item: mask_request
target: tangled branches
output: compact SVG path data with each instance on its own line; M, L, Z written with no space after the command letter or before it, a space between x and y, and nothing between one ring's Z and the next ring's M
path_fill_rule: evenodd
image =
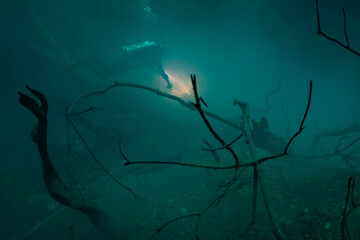
M230 165L221 165L221 161L219 165L204 165L192 163L161 161L131 161L122 150L121 142L119 142L120 152L121 156L125 159L125 166L137 164L152 164L175 165L213 170L226 170L230 169L234 170L234 174L230 180L225 184L219 186L221 190L220 194L208 203L201 211L180 216L169 220L159 227L150 237L150 240L154 238L168 226L177 221L189 218L196 218L194 230L194 237L200 240L199 231L199 227L201 220L208 210L221 203L230 189L234 186L234 184L247 167L253 167L252 210L251 219L247 228L243 231L242 235L246 235L256 223L257 197L257 190L259 185L261 191L265 206L270 220L274 235L278 239L286 239L280 227L279 222L271 206L268 195L269 195L263 180L262 173L261 164L267 161L288 155L288 149L295 139L304 129L304 124L310 108L312 93L312 81L310 81L309 94L306 109L298 129L288 141L282 153L271 156L259 158L257 152L253 139L249 119L249 104L235 100L233 105L240 105L243 114L240 126L203 109L203 106L208 107L204 100L199 94L195 75L190 75L195 98L195 103L186 102L182 99L159 90L140 85L127 83L122 83L116 82L105 89L96 91L80 96L69 109L66 114L68 123L75 131L81 140L87 150L103 172L119 185L132 194L136 198L140 199L148 205L152 206L148 201L136 194L133 190L116 179L109 170L104 167L95 155L78 129L72 120L72 118L98 109L91 106L87 109L79 110L76 109L79 102L91 96L105 93L113 88L122 87L129 87L141 89L152 92L160 96L168 98L178 102L193 111L197 111L210 132L219 143L220 147L211 147L205 150L212 152L223 150L228 151L232 156L234 163ZM206 116L208 116L227 124L242 131L242 134L229 143L225 142L212 126ZM251 157L251 161L245 162L240 159L233 149L233 144L241 138L244 135Z

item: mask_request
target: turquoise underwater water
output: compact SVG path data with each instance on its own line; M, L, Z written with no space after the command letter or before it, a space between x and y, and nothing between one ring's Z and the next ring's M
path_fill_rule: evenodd
M20 1L2 0L0 4L0 52L1 106L0 213L0 239L52 239L57 240L152 239L360 239L359 186L359 75L359 3L355 1L236 1L168 0ZM317 2L322 31L340 42L335 42L317 34ZM38 95L24 86L29 86L43 95ZM31 97L33 101L21 95L18 91ZM44 110L45 98L49 111ZM345 11L345 37L343 7Z

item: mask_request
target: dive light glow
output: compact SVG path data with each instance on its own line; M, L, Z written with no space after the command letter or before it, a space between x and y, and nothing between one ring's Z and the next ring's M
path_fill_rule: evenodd
M167 72L169 79L172 84L171 94L181 98L185 98L191 95L192 94L191 89L192 89L191 82L188 76L181 76L177 74Z

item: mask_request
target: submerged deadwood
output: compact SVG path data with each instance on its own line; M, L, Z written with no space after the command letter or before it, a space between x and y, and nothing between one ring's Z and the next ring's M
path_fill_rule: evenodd
M202 217L212 206L219 204L221 200L225 197L228 191L239 178L240 174L248 167L252 166L254 171L253 178L253 191L252 214L251 220L248 226L242 234L245 235L251 230L256 221L257 197L257 187L260 186L261 191L266 209L271 223L274 236L279 240L282 240L286 238L280 227L280 221L274 213L273 209L270 204L268 196L269 195L262 176L261 163L273 159L279 158L288 155L288 151L291 144L294 140L304 129L304 124L309 111L312 97L312 82L310 80L309 95L306 109L298 130L290 139L285 146L282 153L274 155L268 157L258 158L255 145L250 127L249 104L234 99L234 105L239 105L243 112L241 127L244 133L229 144L226 144L218 134L214 130L206 118L200 103L202 103L207 106L203 99L198 95L195 75L191 75L191 77L196 103L192 104L199 112L209 130L218 141L222 143L222 147L218 148L210 149L210 151L214 151L228 147L242 136L244 135L247 141L252 160L249 162L240 164L236 161L234 165L221 167L182 163L182 162L141 161L131 161L125 156L120 147L120 152L126 161L124 165L139 164L170 164L191 167L210 169L216 170L235 169L235 175L229 182L224 185L218 186L222 188L222 193L216 198L200 212L181 216L169 220L160 227L150 236L149 240L153 239L158 234L169 225L177 221L187 218L196 218L196 221L194 231L194 239L200 239L198 234L199 230L199 225ZM239 171L236 171L240 168L243 168ZM233 159L238 160L237 157Z
M328 40L332 42L334 42L343 48L354 54L358 56L360 56L360 52L353 49L350 45L350 43L347 34L346 17L344 8L342 8L343 16L343 20L344 20L343 24L343 28L344 36L346 40L346 43L343 43L333 37L331 37L327 34L322 31L320 21L320 17L318 0L315 0L316 5L317 19L317 34L322 36Z
M32 139L37 145L42 161L43 175L45 184L48 192L53 199L62 205L64 205L70 208L78 210L87 215L99 231L109 235L113 240L119 235L116 228L111 220L111 216L105 211L99 207L96 203L83 199L80 193L76 190L75 186L68 186L59 176L55 168L48 155L47 142L47 120L48 104L45 95L27 86L25 87L40 101L41 105L40 105L32 98L18 91L19 97L19 103L25 107L35 115L38 121L32 132Z

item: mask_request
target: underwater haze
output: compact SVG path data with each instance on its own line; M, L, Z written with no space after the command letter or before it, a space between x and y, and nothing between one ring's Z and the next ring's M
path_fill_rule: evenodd
M199 239L205 240L244 239L360 239L360 103L360 2L353 0L260 0L256 1L226 0L0 0L0 106L2 110L0 121L1 138L0 151L0 239L76 240Z

